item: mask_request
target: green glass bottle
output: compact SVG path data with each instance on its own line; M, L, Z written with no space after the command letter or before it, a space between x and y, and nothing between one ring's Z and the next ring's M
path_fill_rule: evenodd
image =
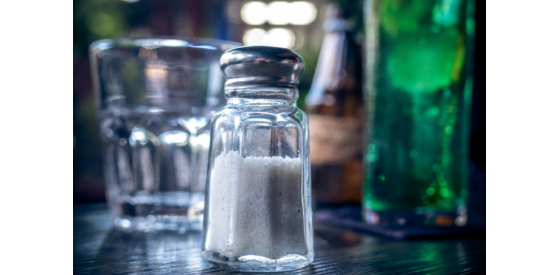
M472 40L474 28L473 1L462 0L369 0L365 2L366 58L365 104L367 109L364 195L363 206L364 219L372 224L429 225L464 225L466 221L466 200L468 193L468 137L472 80Z

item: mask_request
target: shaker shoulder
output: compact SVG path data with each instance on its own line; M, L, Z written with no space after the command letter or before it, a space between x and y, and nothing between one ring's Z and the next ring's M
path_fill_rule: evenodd
M288 106L246 107L248 106L239 107L225 106L213 115L212 122L213 124L226 121L230 121L232 122L236 120L240 122L249 121L256 121L274 123L302 125L308 125L308 116L304 111L294 106Z

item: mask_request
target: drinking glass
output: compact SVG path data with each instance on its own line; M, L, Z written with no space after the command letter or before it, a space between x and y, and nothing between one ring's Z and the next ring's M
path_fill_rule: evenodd
M474 30L474 1L462 0L369 0L365 2L366 34L366 85L365 102L367 111L364 196L363 205L364 220L374 224L457 226L465 225L467 217L466 202L468 191L468 136L471 101L472 75L472 41Z
M116 227L125 230L149 231L170 230L184 232L188 230L201 228L204 200L210 127L209 122L214 112L226 104L222 93L224 81L219 64L219 58L224 51L241 45L233 42L199 39L161 38L132 39L100 40L90 46L93 82L97 97L100 132L104 145L104 168L109 208Z

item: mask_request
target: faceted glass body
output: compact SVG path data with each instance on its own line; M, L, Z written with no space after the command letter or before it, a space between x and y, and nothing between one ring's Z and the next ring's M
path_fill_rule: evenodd
M306 115L288 100L252 99L228 99L228 105L215 114L211 126L211 142L202 252L202 258L224 268L247 271L279 271L296 269L307 265L313 260L313 254L309 162L308 120Z

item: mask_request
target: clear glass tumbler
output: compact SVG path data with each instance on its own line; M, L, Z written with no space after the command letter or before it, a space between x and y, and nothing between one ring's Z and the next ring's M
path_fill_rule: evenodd
M97 95L100 132L105 145L104 168L109 206L116 228L128 230L151 231L165 230L184 231L201 228L203 210L210 126L210 118L225 102L221 93L224 81L219 66L219 58L226 50L239 46L237 43L213 40L186 40L177 38L151 39L140 39L99 40L90 46L93 82Z

